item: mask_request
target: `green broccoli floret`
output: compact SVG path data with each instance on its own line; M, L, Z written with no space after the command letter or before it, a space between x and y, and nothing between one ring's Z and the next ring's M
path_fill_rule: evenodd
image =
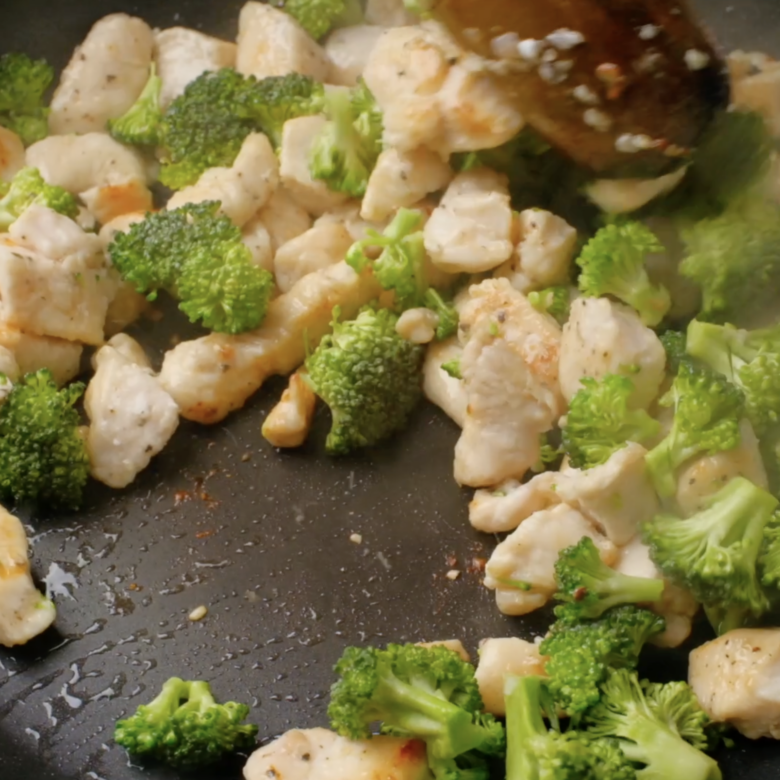
M623 221L602 227L585 246L576 262L581 269L578 282L579 288L584 295L596 297L611 295L632 307L638 312L644 324L652 327L658 325L669 310L672 303L668 292L662 285L652 285L645 267L645 261L648 255L663 251L663 247L655 235L644 224L637 222Z
M650 546L652 559L665 575L689 589L697 599L716 614L722 615L721 625L712 626L721 633L736 626L731 623L739 623L742 615L761 616L770 606L760 584L757 566L764 542L764 531L778 505L778 499L742 477L736 477L706 501L704 509L687 519L663 513L644 526L644 540Z
M482 701L474 676L474 668L445 647L426 648L411 644L399 645L391 644L385 649L349 647L335 666L339 679L332 687L328 714L332 728L341 735L353 739L368 739L372 734L371 723L381 721L383 733L423 740L426 744L429 765L437 778L452 780L461 777L452 759L465 759L473 766L481 757L502 756L505 748L504 727L490 715L482 713Z
M0 232L6 231L26 209L35 204L49 208L71 218L75 218L79 211L78 203L75 197L61 187L47 184L37 168L27 167L19 171L15 176L0 199Z
M79 430L80 416L73 406L84 391L84 384L75 383L59 391L49 370L42 369L27 375L15 385L0 409L0 495L4 501L31 502L56 508L75 510L81 506L85 487L89 473L89 460L84 440Z
M553 700L540 677L527 676L523 677L506 677L504 685L507 739L506 780L529 780L533 778L549 780L635 780L635 771L614 740L593 740L585 733L570 731L563 735L559 729ZM553 727L548 729L545 723L545 714Z
M648 780L721 780L721 773L715 761L685 739L690 738L697 744L706 744L703 723L697 728L696 724L704 720L696 712L698 708L693 692L689 689L687 697L681 696L676 688L673 696L668 697L656 689L644 692L635 673L625 670L610 670L602 689L602 700L586 714L590 734L602 738L617 738L622 751L631 762L642 765L636 777Z
M160 289L165 290L180 300L179 308L194 322L199 321L206 327L219 332L238 333L258 328L265 316L273 289L273 275L253 263L249 249L242 243L240 230L226 217L218 214L219 202L205 202L147 215L143 221L134 223L127 233L118 233L109 248L112 263L123 277L152 300Z
M597 548L590 537L584 537L579 543L560 551L555 567L557 590L555 598L568 604L568 618L589 619L599 618L605 612L615 606L656 602L663 598L664 584L662 579L631 576L619 572L603 563Z
M355 449L374 445L405 427L409 417L421 397L421 368L425 349L399 336L394 328L399 317L388 310L375 310L366 306L354 320L338 323L339 310L334 310L333 334L325 336L316 350L306 360L306 380L315 392L329 406L332 417L332 426L326 441L326 449L333 454L345 454Z
M738 329L729 325L722 326L693 320L687 329L687 352L739 387L745 395L746 412L756 432L760 435L780 420L780 326L750 331Z
M333 28L361 24L363 20L363 13L361 3L357 0L283 0L279 7L294 18L313 39L318 40L323 37Z
M680 365L684 362L690 363L691 361L686 349L686 334L682 332L673 330L668 330L659 337L666 354L666 367L668 372L674 375L678 373Z
M383 146L382 140L384 129L383 114L376 101L374 96L361 77L356 86L350 92L353 113L356 117L355 126L363 139L372 146L377 156L382 150Z
M163 686L159 695L147 705L140 705L133 715L116 723L114 738L134 758L161 762L177 768L197 767L213 763L232 752L252 749L259 727L241 723L249 713L249 707L232 701L222 704L216 703L208 683L200 681L184 681L178 678L171 678Z
M582 387L572 399L562 431L563 445L573 467L587 469L606 462L615 452L625 446L629 441L643 443L657 435L661 425L641 409L629 409L629 400L634 390L634 384L628 377L617 375L607 375L600 381L586 377L581 380Z
M151 67L150 76L146 86L137 100L123 116L108 122L109 131L114 138L122 143L143 146L156 146L160 141L160 136L163 113L160 103L160 97L162 86L162 80L157 74L154 62Z
M665 620L648 610L629 605L616 607L605 612L601 618L591 621L580 621L578 610L567 604L555 608L557 619L539 648L541 656L548 656L545 669L549 677L549 687L558 705L575 719L599 701L601 695L599 687L610 668L636 668L641 649L649 639L665 630Z
M424 306L436 314L438 318L436 329L436 339L441 340L449 338L457 333L459 322L459 317L452 300L446 300L439 291L433 288L429 288L425 293L423 299Z
M780 511L775 511L765 527L763 533L762 547L759 557L759 570L762 585L780 592Z
M527 296L529 302L536 309L541 312L547 313L554 317L561 324L565 324L569 317L570 307L570 292L568 287L562 286L555 286L538 291L531 291Z
M22 53L7 53L0 56L0 126L4 126L17 134L26 146L45 138L48 134L47 118L49 111L44 106L44 95L54 78L54 71L45 60L34 60Z
M739 424L744 412L744 399L742 393L722 376L698 369L689 364L682 363L671 389L658 401L662 406L675 407L674 419L670 433L646 457L647 467L656 489L661 496L668 497L676 492L675 472L685 461L699 454L714 454L737 447L740 442Z
M680 274L696 283L702 290L703 301L699 319L723 322L727 321L739 326L749 323L750 316L775 305L775 291L780 283L780 208L761 197L736 202L718 216L701 220L681 231L686 247L686 255L680 265Z

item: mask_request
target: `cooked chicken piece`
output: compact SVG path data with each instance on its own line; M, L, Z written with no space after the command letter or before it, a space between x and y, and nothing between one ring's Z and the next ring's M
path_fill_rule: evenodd
M17 382L21 374L20 368L13 352L4 346L0 346L0 384L3 390L8 387L10 393L11 383ZM0 393L1 396L5 393Z
M514 287L524 293L556 285L563 285L569 281L572 263L577 243L577 231L561 218L541 209L528 209L520 213L517 223L521 238L510 259L495 271L494 276L508 278Z
M371 52L382 34L386 28L375 25L355 25L334 30L328 36L324 44L325 51L331 62L329 82L336 85L355 86L363 72Z
M317 81L324 82L328 80L330 63L326 53L298 24L291 16L266 3L256 2L246 2L239 15L238 45L236 61L237 70L244 75L252 75L258 78L286 75L294 72L313 77Z
M284 123L279 161L281 181L295 201L313 216L320 216L342 204L348 199L347 194L330 190L325 182L313 179L309 171L309 150L327 121L323 115L294 118Z
M81 344L49 337L32 335L0 325L0 347L12 353L18 366L19 377L46 367L51 371L54 380L60 387L79 375L83 348Z
M221 201L220 211L227 216L240 228L265 206L279 183L279 164L275 153L267 137L262 133L252 133L245 139L239 153L231 167L216 167L205 171L195 184L178 191L171 198L165 208L171 210L187 204L208 201Z
M504 681L506 676L546 676L545 667L545 659L540 654L537 644L515 637L491 638L481 640L479 648L479 657L475 677L487 712L500 717L505 716Z
M120 274L112 267L108 272L110 278L114 284L114 292L108 307L104 328L105 336L109 338L120 333L137 320L145 312L151 307L147 297L137 292L135 286L126 281L122 280Z
M105 224L128 213L152 211L154 206L152 193L145 183L139 180L134 180L125 183L99 186L78 194L81 200L100 224Z
M495 591L497 606L502 613L509 615L522 615L544 606L556 590L554 566L561 550L577 543L585 536L590 537L599 549L602 560L609 565L615 561L618 553L616 547L603 536L578 512L564 503L552 508L539 511L533 514L495 548L486 566L484 586Z
M443 647L457 653L462 660L466 662L470 662L470 657L468 652L465 648L460 640L456 639L449 640L443 640L427 642L421 642L417 643L419 646L428 648L437 647Z
M120 117L133 105L148 81L153 51L153 34L151 28L141 19L118 13L103 17L92 27L84 41L76 48L69 63L63 72L50 104L49 127L52 135L104 131L108 120Z
M418 741L379 735L368 740L353 741L321 728L305 730L292 730L254 752L249 758L243 772L245 780L377 780L431 780L424 743Z
M273 244L270 233L260 215L256 215L242 227L242 241L250 251L254 264L273 273L273 265L274 253Z
M70 263L54 261L26 249L0 244L0 322L4 326L36 335L49 336L96 345L103 343L103 328L109 303L114 291L105 269L88 268L82 263Z
M160 100L162 108L166 109L174 99L182 94L189 83L205 72L219 70L226 67L234 67L236 63L237 48L236 44L213 37L192 29L183 27L174 27L155 31L154 38L157 72L162 81Z
M455 477L459 484L480 487L496 485L508 479L520 479L539 459L541 434L551 429L564 408L558 385L558 360L560 341L560 328L552 318L535 310L521 293L513 289L506 279L490 279L469 288L467 300L459 306L461 340L465 342L461 363L461 372L468 405L462 433L455 450Z
M380 154L376 166L370 176L360 212L363 218L370 221L381 221L391 217L400 207L412 207L428 194L446 188L453 176L452 168L434 151L423 147L414 150L404 152L392 148L386 149Z
M56 617L55 605L37 589L31 575L27 539L22 523L5 509L0 506L0 645L12 647L26 643L52 625Z
M654 332L643 324L633 309L605 298L580 297L572 303L570 318L564 327L560 353L560 384L563 395L569 402L581 387L580 381L582 377L602 378L606 375L624 373L628 367L635 390L631 398L631 406L647 408L657 395L665 374L666 355L660 341Z
M403 0L367 0L365 8L365 18L367 23L371 25L382 25L388 27L398 27L416 24L418 20L414 14L407 9Z
M38 168L47 183L59 186L75 194L85 193L95 187L124 184L138 181L149 183L149 173L141 153L119 143L106 133L95 132L82 135L50 136L30 146L26 153L26 165Z
M689 658L689 682L702 707L714 721L728 723L750 739L765 737L780 739L780 688L778 684L778 670L780 666L780 629L742 629L731 631L693 650Z
M25 151L24 146L20 138L12 131L0 126L0 181L10 181L15 175L20 170L25 166Z
M666 619L666 630L652 638L651 643L657 646L670 648L679 647L689 636L692 629L692 622L699 609L699 604L690 592L665 579L664 593L661 602L645 605ZM640 534L619 550L620 556L613 568L626 575L656 579L664 579L651 559L649 547L643 543Z
M280 247L274 257L274 270L278 288L283 293L289 292L297 282L305 276L343 261L347 251L353 243L352 237L342 224L318 224Z
M110 222L101 227L98 237L104 250L107 251L117 233L123 233L128 231L133 224L144 220L146 215L141 212L133 212L116 218Z
M683 468L679 475L676 499L681 510L685 516L693 515L704 507L706 501L732 479L738 476L744 477L763 489L768 489L768 480L757 438L749 421L743 419L740 424L741 440L739 446L731 450L698 457Z
M562 502L557 492L557 483L561 475L554 472L542 472L525 483L510 479L494 488L477 490L469 506L469 521L474 528L485 533L500 533L513 531L525 520L535 513Z
M602 210L608 213L626 213L635 211L661 195L665 195L675 189L685 176L687 168L683 166L673 172L654 179L609 179L597 180L586 186L585 192L589 199Z
M161 451L175 432L179 422L178 407L154 374L140 346L124 334L119 334L99 350L92 360L96 370L87 388L84 401L85 410L90 420L87 442L92 476L110 487L123 488L132 482L140 471L147 467L152 457Z
M736 108L760 113L766 120L771 131L775 137L780 137L780 63L765 60L761 62L754 57L746 67L740 67L737 71L732 65L732 72L739 72L739 77L733 78L731 82L732 90L732 103Z
M449 186L439 204L424 227L425 247L435 265L449 273L477 273L493 269L508 259L514 250L511 239L512 213L506 178L486 168L459 173Z
M292 374L280 400L267 416L262 427L262 435L272 446L280 448L293 448L301 446L305 442L311 427L315 410L317 397L300 371Z
M466 416L467 399L462 380L453 377L442 369L441 365L460 358L462 354L462 348L455 337L444 341L434 342L428 347L423 367L423 390L426 398L444 411L455 422L462 427Z
M646 470L645 461L646 449L635 442L630 442L614 453L607 462L586 470L568 469L557 481L556 491L562 501L577 509L616 545L621 546L627 543L641 530L642 524L652 519L660 510L658 499Z
M179 405L182 417L203 423L215 423L223 419L229 412L241 407L270 375L289 373L303 362L306 352L304 335L313 348L330 329L333 308L340 305L343 320L353 317L361 307L377 297L381 289L370 273L356 274L346 263L342 262L304 277L291 291L271 301L266 319L258 330L236 336L215 333L205 337L181 343L166 354L160 377L162 384Z
M427 146L435 150L442 141L444 128L441 110L436 97L448 76L449 66L445 54L426 31L417 26L391 28L381 36L372 50L362 76L383 112L385 146L407 151Z
M368 230L374 230L381 233L389 221L370 222L360 216L361 201L350 200L338 206L319 217L314 222L315 227L327 224L335 224L342 225L348 232L354 241L362 240L368 237Z
M396 332L403 338L417 344L428 344L435 339L439 318L437 314L431 310L426 308L409 309L402 313L396 325Z
M307 211L301 206L296 201L283 186L279 186L258 215L258 219L262 222L268 232L271 242L272 253L277 251L279 247L308 230L312 225L312 220Z

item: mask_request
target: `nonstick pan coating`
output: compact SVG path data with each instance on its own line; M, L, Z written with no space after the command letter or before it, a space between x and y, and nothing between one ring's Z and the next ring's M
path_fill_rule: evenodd
M137 769L111 740L114 722L152 697L164 680L173 675L210 681L219 699L235 698L253 705L251 717L265 741L292 727L323 726L332 665L347 644L461 638L473 653L481 637L515 635L530 638L544 632L548 618L544 613L513 620L499 615L472 562L489 554L493 540L472 532L466 520L468 493L455 487L451 466L457 428L433 407L421 407L409 432L359 458L330 460L320 448L329 419L321 412L309 445L295 453L277 453L260 437L261 422L284 386L278 379L268 383L249 405L219 426L205 429L184 422L169 446L128 490L116 493L94 485L86 510L76 516L29 516L36 576L43 577L54 563L78 585L62 585L57 627L23 649L0 651L0 780L171 780L179 776L164 769ZM233 38L240 3L197 0L147 2L0 0L0 50L25 50L62 67L95 20L116 10L137 14L156 26L185 25ZM700 0L700 9L727 48L761 49L780 56L780 6L776 0ZM720 756L726 780L777 780L780 776L780 743L739 740L735 749ZM136 336L159 358L174 337L191 337L191 329L170 305L161 324L139 326ZM650 655L647 671L659 679L685 677L688 647ZM239 779L242 759L194 776ZM191 624L187 614L202 603L210 609L204 621ZM464 572L456 582L444 577L451 567ZM352 533L362 534L362 544L349 541Z

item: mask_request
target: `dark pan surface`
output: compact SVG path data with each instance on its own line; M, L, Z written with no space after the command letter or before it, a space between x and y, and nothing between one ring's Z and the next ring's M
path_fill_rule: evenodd
M183 423L174 440L129 490L117 493L96 486L85 511L77 517L31 517L35 574L44 576L54 562L79 584L58 598L58 626L23 650L0 650L0 779L5 780L173 780L175 773L129 766L125 753L110 742L114 721L151 697L165 679L173 675L208 679L220 699L234 698L254 704L251 717L266 740L293 726L323 725L332 665L345 645L460 637L473 652L481 637L516 634L528 638L545 631L546 615L517 620L501 617L476 573L468 573L471 558L488 555L493 541L470 530L465 516L469 493L458 490L451 477L452 450L458 431L444 416L428 406L418 412L411 431L361 458L335 461L325 458L320 445L329 421L321 414L310 445L296 453L276 453L260 438L260 425L284 384L274 380L243 410L215 429ZM62 66L95 19L114 10L138 14L154 25L184 24L233 38L239 3L198 0L128 2L101 0L54 3L41 0L2 0L0 50L24 49ZM727 48L763 49L780 55L780 6L776 0L700 0L700 6ZM725 780L775 780L780 777L780 745L742 741L723 760ZM188 336L181 318L171 309L160 326L141 325L138 338L159 355L173 335ZM666 652L648 660L657 678L685 676L686 651ZM202 777L240 778L240 761L204 773ZM205 621L190 624L187 614L200 603L210 607ZM455 583L443 576L453 566L464 571ZM362 533L362 545L349 542L351 533Z

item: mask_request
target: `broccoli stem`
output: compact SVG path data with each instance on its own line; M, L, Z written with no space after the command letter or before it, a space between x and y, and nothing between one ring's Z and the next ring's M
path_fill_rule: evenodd
M669 435L646 455L645 462L656 490L661 497L668 498L674 495L677 489L676 471L683 463L696 455L700 452L700 448L694 444L688 447L679 447L674 435Z
M592 617L596 617L614 606L625 604L641 604L657 602L662 598L665 585L662 579L630 576L611 570L610 576L596 584L594 590L599 595L598 614Z
M738 377L738 370L746 361L737 354L739 331L710 323L693 320L688 327L686 341L686 350L688 354L702 361L734 383L739 384Z
M547 733L547 729L540 707L542 695L542 682L539 677L529 676L527 677L509 677L505 680L504 691L506 714L507 747L506 766L506 780L528 780L535 775L535 762L529 760L526 749L528 740Z
M179 678L174 677L165 682L159 694L148 705L143 705L145 714L149 721L159 724L165 723L179 707L181 701L189 698L192 684Z
M178 711L182 713L191 711L203 713L216 703L208 683L203 681L194 681L184 684L189 686L186 703L180 706Z

